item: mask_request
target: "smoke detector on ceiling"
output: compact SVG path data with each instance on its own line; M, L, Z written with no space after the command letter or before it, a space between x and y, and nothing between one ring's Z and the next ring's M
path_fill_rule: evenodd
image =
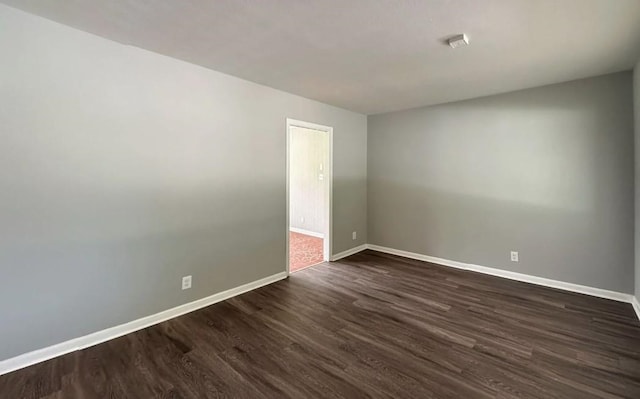
M469 43L468 37L464 34L460 34L452 37L448 39L448 43L450 47L455 48L468 45Z

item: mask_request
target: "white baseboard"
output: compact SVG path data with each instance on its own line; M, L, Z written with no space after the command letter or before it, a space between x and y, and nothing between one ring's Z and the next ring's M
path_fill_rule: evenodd
M205 307L286 278L287 272L281 272L198 300L120 325L44 348L23 354L0 362L0 375L4 374L72 352L96 345L145 328Z
M0 376L68 353L96 345L208 306L283 279L287 277L287 272L281 272L256 281L234 288L167 310L120 325L27 353L8 359L0 361ZM473 271L510 279L619 301L631 303L640 320L640 303L633 295L549 279L477 265L464 263L371 244L364 244L331 256L331 260L335 261L367 249L456 268Z
M367 249L369 245L365 244L361 244L363 245L358 246L331 256L330 260L332 261L336 261L338 260L357 253Z
M315 232L308 230L303 229L299 228L291 227L288 229L292 232L298 233L302 234L319 238L324 238L324 234L322 233Z
M633 296L629 294L581 285L514 272L483 266L444 259L420 254L376 245L369 244L366 246L370 249L381 252L442 265L491 275L538 285L560 289L623 302L632 303Z
M639 320L640 320L640 303L637 297L635 295L632 299L631 303Z

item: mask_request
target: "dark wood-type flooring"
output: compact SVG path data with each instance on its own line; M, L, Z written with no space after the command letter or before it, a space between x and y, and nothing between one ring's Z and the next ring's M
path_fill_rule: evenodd
M0 397L5 398L323 398L640 398L640 326L630 305L454 269L370 251L366 251L334 263L324 263L298 273L285 280L232 299L103 344L80 351L0 377Z

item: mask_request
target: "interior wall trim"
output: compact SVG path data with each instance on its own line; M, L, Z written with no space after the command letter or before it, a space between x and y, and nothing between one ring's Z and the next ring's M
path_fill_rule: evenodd
M294 227L290 227L289 231L302 234L319 238L324 238L324 234L322 233L312 231Z
M0 376L65 354L90 347L183 315L286 278L288 273L284 271L225 291L185 304L123 324L20 355L15 357L0 361ZM330 260L335 261L368 249L376 251L451 267L539 285L629 303L633 306L636 314L640 321L640 304L637 298L629 294L539 277L483 266L455 261L372 244L363 244L332 256Z
M0 361L0 375L5 374L79 350L87 348L151 326L162 322L211 305L286 278L288 274L284 271L228 290L207 297L123 324L50 346Z
M376 251L428 262L459 269L467 270L533 284L599 297L633 304L634 296L630 294L623 293L556 280L545 278L478 265L465 263L431 256L415 253L372 244L367 244L368 248ZM636 312L640 318L636 301Z
M639 320L640 320L640 303L637 297L635 295L632 299L631 303Z
M356 247L352 248L331 256L331 261L336 261L346 257L357 253L365 250L368 248L368 244L363 244Z

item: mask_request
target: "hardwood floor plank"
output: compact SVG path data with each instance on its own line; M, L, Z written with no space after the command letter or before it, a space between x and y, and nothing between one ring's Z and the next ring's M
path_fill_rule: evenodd
M630 305L370 251L365 251L337 262L325 263L300 271L290 278L166 322L84 350L0 376L0 397L13 399L108 398L349 398L640 398L640 325Z

